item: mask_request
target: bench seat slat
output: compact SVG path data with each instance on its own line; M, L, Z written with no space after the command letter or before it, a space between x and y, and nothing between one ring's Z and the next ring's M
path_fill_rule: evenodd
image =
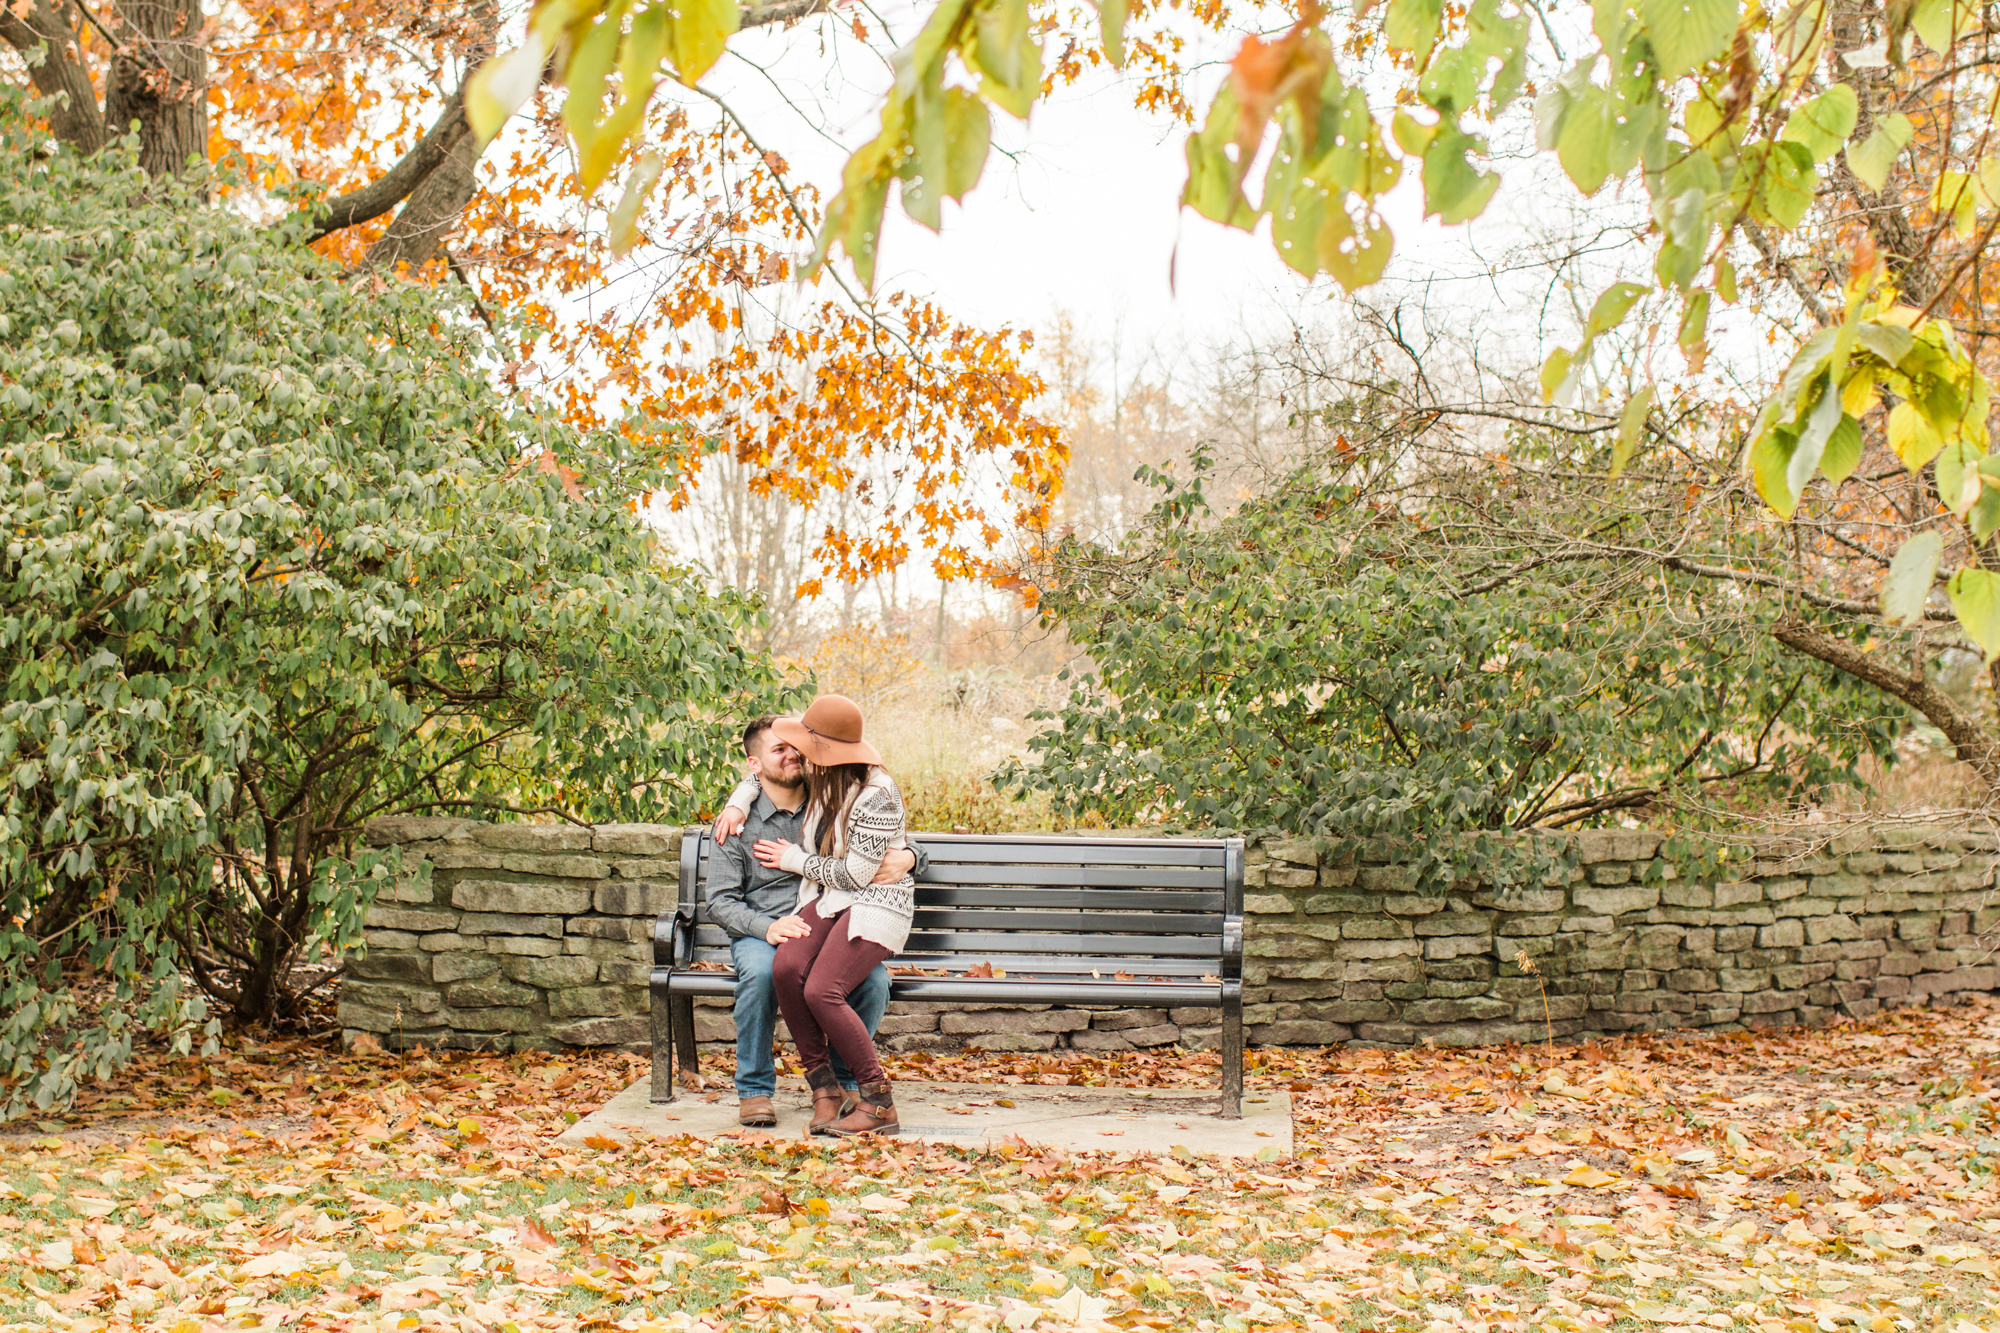
M994 930L1080 934L1088 932L1168 936L1212 936L1221 932L1222 913L1127 913L926 907L921 905L915 911L915 930Z
M997 865L981 862L962 862L934 855L922 883L928 885L984 885L1002 887L1046 885L1064 887L1128 887L1156 890L1180 889L1221 891L1223 883L1222 867L1085 866L1045 865Z
M1220 984L1183 981L1140 981L1124 982L1039 980L1032 981L1033 1002L1154 1007L1219 1007L1222 1001ZM892 978L892 995L895 999L932 1002L995 1003L1025 1002L1019 982L957 977L898 977ZM726 974L707 972L658 973L672 994L695 997L726 998L734 994L734 978Z
M1088 934L1080 932L1024 932L1016 934L993 931L927 930L919 926L910 932L905 953L1005 953L1029 956L1061 956L1078 954L1201 957L1220 957L1220 937L1172 936L1132 934ZM727 936L719 927L705 926L697 929L695 940L697 948L727 949Z
M983 838L972 835L915 833L911 835L934 860L961 864L1030 865L1108 865L1223 868L1225 861L1225 845L1175 841L1148 842L1144 840L1050 839L1009 841L1001 837Z
M1128 955L1106 956L1079 956L960 954L903 954L889 961L892 977L913 969L961 974L983 963L1005 970L1011 979L1039 976L1089 976L1095 973L1098 980L1115 980L1120 971L1136 977L1196 978L1215 974L1214 960L1174 958L1136 959ZM726 950L706 949L697 951L694 960L710 967L731 967L731 958Z
M927 879L917 884L916 901L919 912L927 907L1026 908L1068 909L1086 911L1222 913L1225 907L1222 891L1176 891L1156 892L1139 889L1085 889L997 887L937 884Z

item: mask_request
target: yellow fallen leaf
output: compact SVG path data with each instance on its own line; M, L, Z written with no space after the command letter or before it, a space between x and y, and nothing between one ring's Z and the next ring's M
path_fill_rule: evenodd
M1563 1178L1564 1184L1588 1188L1600 1188L1616 1183L1617 1178L1591 1166L1583 1165L1576 1168Z
M1096 1261L1089 1250L1081 1246L1074 1246L1062 1255L1059 1262L1062 1267L1083 1266L1090 1266Z
M1176 1202L1192 1193L1191 1187L1183 1185L1170 1185L1162 1187L1156 1191L1156 1196L1161 1202L1168 1203Z
M252 1278L272 1276L290 1276L305 1270L307 1266L301 1257L287 1250L282 1250L254 1257L240 1267L238 1273L241 1278Z
M907 1201L895 1199L878 1192L861 1196L856 1202L856 1206L866 1211L881 1213L900 1213L910 1207Z
M45 1270L56 1271L64 1270L74 1265L75 1260L72 1242L66 1238L41 1247L36 1253L35 1258L37 1265Z

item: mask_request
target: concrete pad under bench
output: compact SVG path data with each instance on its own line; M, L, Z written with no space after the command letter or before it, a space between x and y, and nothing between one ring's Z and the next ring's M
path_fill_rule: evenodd
M1245 1090L1240 1120L1220 1118L1216 1091L942 1083L912 1080L895 1086L902 1137L979 1147L1019 1137L1031 1145L1081 1151L1166 1153L1179 1146L1200 1155L1253 1159L1263 1149L1275 1148L1278 1158L1290 1158L1294 1148L1290 1093L1271 1090ZM736 1123L737 1099L731 1090L711 1102L691 1091L669 1105L650 1104L650 1080L642 1079L566 1130L558 1142L579 1145L595 1134L628 1143L636 1135L662 1137L689 1135L706 1140L762 1133L785 1138L802 1137L812 1107L802 1081L781 1080L775 1099L779 1123L775 1130L748 1130Z

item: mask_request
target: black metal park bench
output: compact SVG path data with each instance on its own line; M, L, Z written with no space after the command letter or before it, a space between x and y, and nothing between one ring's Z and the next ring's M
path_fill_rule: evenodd
M1222 1115L1240 1117L1243 1065L1241 1001L1244 864L1243 839L1165 839L915 834L932 860L917 888L914 927L905 953L891 961L892 999L943 1003L1215 1008L1221 1012ZM678 905L656 920L651 984L653 1069L650 1095L655 1103L674 1100L676 1059L688 1070L697 1065L692 1001L698 997L733 997L736 985L724 931L709 921L704 896L704 859L713 849L708 832L690 829L682 842Z

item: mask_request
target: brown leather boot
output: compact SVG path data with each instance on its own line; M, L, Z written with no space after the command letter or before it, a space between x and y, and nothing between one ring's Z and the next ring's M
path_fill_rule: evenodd
M859 1091L859 1104L851 1113L826 1125L820 1132L825 1135L842 1138L873 1134L892 1135L900 1132L900 1124L891 1094L891 1084L884 1082L877 1084L862 1084Z
M813 1105L813 1112L806 1129L809 1135L823 1134L828 1126L841 1117L848 1108L842 1090L830 1066L823 1066L807 1073Z

